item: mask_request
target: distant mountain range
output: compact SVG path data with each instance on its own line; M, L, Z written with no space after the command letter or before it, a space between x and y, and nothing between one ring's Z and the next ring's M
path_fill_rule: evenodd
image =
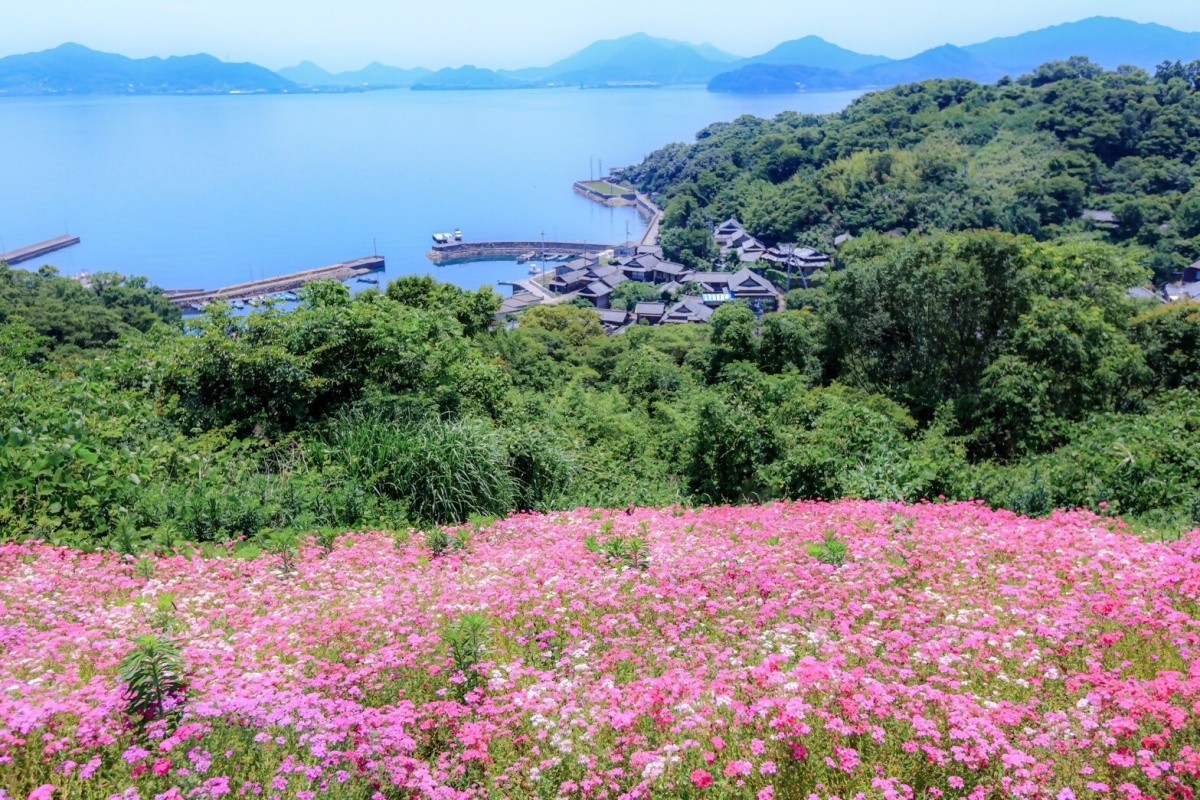
M297 90L294 83L263 67L246 63L227 63L205 54L178 57L135 59L99 52L77 44L69 43L47 51L0 58L0 95L127 94L192 94L275 93Z
M393 67L374 62L360 70L335 74L330 73L310 61L303 61L299 65L279 70L278 75L300 86L311 87L397 88L408 87L432 74L431 70L422 68L408 69Z
M208 55L135 60L70 43L48 51L0 58L0 95L77 94L196 94L311 91L353 91L384 88L409 88L423 90L506 89L554 86L602 87L707 84L711 92L776 93L880 88L934 78L965 78L987 83L1006 75L1017 77L1047 62L1082 54L1107 68L1130 65L1151 69L1164 60L1200 60L1200 33L1186 33L1163 26L1105 17L1095 17L967 46L943 45L904 59L857 53L813 36L784 42L758 57L742 58L722 51L710 44L696 45L640 34L596 42L568 57L544 67L499 71L471 66L444 70L404 69L373 63L358 71L333 74L308 61L275 73L257 65L226 63Z
M1017 77L1051 61L1082 55L1107 68L1129 65L1151 70L1164 60L1189 62L1200 59L1200 33L1185 33L1161 25L1138 23L1110 17L1096 17L963 47L944 45L899 61L845 51L814 37L782 44L774 50L775 58L760 57L716 77L708 85L713 92L768 93L826 90L830 88L860 89L881 88L934 78L962 78L991 83L1006 75ZM840 78L822 73L816 82L810 68L834 69L842 73ZM860 59L870 59L875 63L862 63Z
M513 78L502 73L469 65L454 69L448 68L437 71L413 83L411 88L417 90L439 90L504 89L533 88L534 84Z

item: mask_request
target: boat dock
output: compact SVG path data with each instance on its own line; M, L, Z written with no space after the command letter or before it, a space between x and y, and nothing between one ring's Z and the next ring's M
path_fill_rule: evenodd
M214 290L168 290L163 293L176 305L182 308L199 307L218 300L245 300L297 289L307 284L322 281L343 281L384 269L385 261L383 256L373 256L319 268L226 287Z
M456 242L434 246L427 255L430 261L439 265L467 261L520 259L531 256L536 258L542 253L575 257L594 254L614 249L616 245L591 243L546 241L485 241L483 242Z
M0 262L13 265L39 257L80 243L81 239L77 236L64 235L56 238L5 253L0 254Z

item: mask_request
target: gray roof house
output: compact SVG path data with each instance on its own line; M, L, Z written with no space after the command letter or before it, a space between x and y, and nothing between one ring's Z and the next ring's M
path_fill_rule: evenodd
M610 333L628 324L629 320L629 312L625 310L613 309L607 309L599 311L602 326Z
M748 269L744 268L734 273L718 272L698 272L691 275L689 280L700 284L706 294L727 294L732 299L763 299L778 300L784 294L768 280Z
M665 304L656 302L638 302L634 310L634 316L639 323L644 320L652 324L656 324L661 320L665 313Z
M682 324L707 322L714 312L712 308L706 305L701 298L691 297L686 297L666 312L662 319L660 324Z

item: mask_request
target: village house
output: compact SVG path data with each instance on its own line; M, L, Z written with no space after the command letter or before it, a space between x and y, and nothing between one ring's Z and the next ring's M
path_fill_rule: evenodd
M791 269L809 275L819 269L827 269L833 261L832 256L807 247L796 247L789 245L779 245L768 248L747 232L737 219L731 218L714 228L714 238L720 248L722 261L787 271L790 263Z
M630 324L631 320L629 312L625 310L613 309L607 309L599 311L601 324L607 334L612 334L616 333L626 328Z
M1169 301L1187 301L1200 302L1200 260L1185 268L1180 281L1168 284L1163 287L1164 294Z
M665 304L658 302L640 302L635 305L634 314L635 321L639 323L645 322L651 325L656 325L661 321L666 311Z
M699 284L703 293L702 297L706 305L718 305L731 300L746 300L760 303L773 309L781 307L784 293L768 280L747 268L734 272L695 272L688 278L689 282Z
M498 317L502 319L536 304L558 304L582 300L595 307L601 314L601 323L607 333L620 333L632 325L687 324L708 322L717 307L736 300L748 301L758 314L783 308L783 292L768 279L744 265L732 271L692 271L684 265L664 259L661 247L627 243L601 255L585 256L551 266L544 285L535 279L514 282L514 295L504 300ZM726 257L777 269L807 273L830 266L832 258L811 248L767 248L746 232L739 221L732 219L717 227L715 235ZM676 298L672 304L653 301L638 302L631 312L612 308L614 290L627 280L653 285L666 297Z
M677 324L706 323L714 312L701 298L693 297L685 297L668 310L663 317L660 324Z
M789 246L781 247L777 246L769 249L762 257L761 261L781 271L787 271L790 265L792 272L802 272L807 275L811 275L815 271L828 268L832 263L832 256L810 248L804 247L794 248Z
M714 237L720 249L722 260L744 263L756 263L765 256L768 250L761 242L747 232L738 220L732 218L717 226L714 232Z

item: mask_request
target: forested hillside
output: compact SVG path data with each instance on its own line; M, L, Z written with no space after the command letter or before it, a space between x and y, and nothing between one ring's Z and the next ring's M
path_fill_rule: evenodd
M447 522L521 509L739 502L775 498L976 499L1035 515L1066 505L1118 513L1167 535L1200 523L1200 419L1196 415L1200 308L1184 305L1149 309L1127 298L1123 288L1148 274L1124 248L1092 242L1042 243L1001 233L967 233L901 240L869 235L852 244L818 305L763 316L735 303L720 308L707 326L636 327L620 337L605 336L595 311L569 306L532 308L516 330L488 329L499 298L410 277L352 299L340 284L313 285L301 310L237 317L215 308L185 336L157 294L136 284L102 279L90 288L53 275L0 270L0 413L6 437L0 452L0 529L5 537L133 551L148 546L286 536L293 532Z
M934 81L899 87L860 98L841 114L820 116L785 113L771 121L748 117L703 129L694 144L672 144L626 172L642 188L671 200L666 221L677 228L705 229L731 216L738 216L752 233L771 243L789 240L829 249L840 232L996 229L1047 240L1063 237L1100 237L1140 248L1136 257L1163 281L1200 255L1200 197L1194 169L1200 146L1200 64L1165 64L1152 76L1137 68L1109 72L1082 58L1046 65L1019 80L984 86L961 80ZM1087 209L1114 211L1119 228L1098 233L1080 215Z

